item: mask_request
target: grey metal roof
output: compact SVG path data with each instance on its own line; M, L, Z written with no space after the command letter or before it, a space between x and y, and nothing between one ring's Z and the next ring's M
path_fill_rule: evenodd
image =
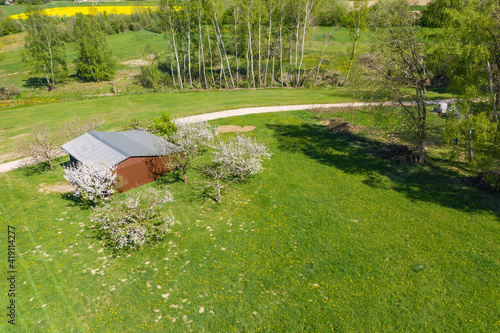
M138 130L131 131L117 132L89 132L63 145L62 148L82 163L86 163L98 160L106 160L114 166L130 157L159 156L181 151L179 147L156 136L146 131Z

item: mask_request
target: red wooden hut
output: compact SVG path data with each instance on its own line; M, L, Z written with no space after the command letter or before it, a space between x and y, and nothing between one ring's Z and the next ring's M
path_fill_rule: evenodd
M118 132L89 132L63 145L62 148L69 153L71 163L87 163L98 160L107 160L111 165L116 166L116 173L124 182L119 191L122 192L137 187L155 180L170 171L165 165L165 161L171 154L180 153L181 149L177 146L158 137L146 131L138 130Z

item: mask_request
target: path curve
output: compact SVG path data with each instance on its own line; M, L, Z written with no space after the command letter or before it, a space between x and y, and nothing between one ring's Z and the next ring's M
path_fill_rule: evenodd
M224 118L254 114L278 112L295 111L323 108L325 108L359 107L381 105L377 102L353 102L349 103L338 103L316 104L289 105L277 106L258 107L242 108L222 111L203 114L194 116L182 117L180 119L186 122L207 121ZM26 166L35 164L37 163L30 158L26 158L0 164L0 173L6 172ZM440 102L444 102L449 103L455 100L444 99L442 100L434 100L426 101L426 104L436 104Z

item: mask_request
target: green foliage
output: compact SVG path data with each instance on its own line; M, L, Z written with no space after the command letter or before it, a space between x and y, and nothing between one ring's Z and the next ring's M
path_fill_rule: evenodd
M369 25L375 28L383 28L389 26L402 26L409 23L405 21L405 17L407 17L410 10L410 3L406 0L380 0L372 7L370 9L369 18L370 16Z
M349 28L355 32L366 28L368 24L369 15L368 0L355 0L352 8L349 12L346 17L345 26Z
M464 2L460 0L432 0L427 4L421 12L422 16L420 20L422 25L428 27L434 27L438 28L446 26L449 22L450 19L448 11L451 9L459 10L463 7Z
M150 88L154 91L158 91L163 83L165 82L165 75L159 70L157 62L154 60L150 60L150 64L140 67L140 73L137 78L140 84L146 88Z
M27 13L27 18L23 23L27 32L25 39L25 45L23 55L24 62L36 72L43 74L50 90L55 88L56 82L60 82L67 77L67 72L66 55L62 38L58 28L58 23L56 19L43 14L39 8L34 6L28 6Z
M1 7L0 9L0 37L6 35L19 32L22 31L22 25L18 21L6 16L3 9Z
M317 25L321 26L325 26L329 27L332 26L345 24L347 17L347 13L344 7L339 4L337 0L323 0L318 7L316 16L315 21Z
M78 46L78 55L76 61L77 75L81 80L90 81L107 81L113 78L116 68L116 62L108 48L106 36L99 27L95 18L78 13L74 28L74 33Z
M149 132L162 136L170 136L177 131L177 126L173 123L169 113L162 113L160 117L156 118L153 119L150 123L148 127Z
M169 113L162 113L159 117L148 120L140 120L135 118L121 125L119 128L120 131L137 130L145 130L151 133L156 134L160 136L167 136L171 135L177 131L177 126L173 123Z
M486 171L490 170L492 166L500 160L500 136L499 123L490 118L491 108L489 113L478 110L478 105L473 105L477 110L471 109L467 112L462 112L459 110L466 110L470 108L469 104L465 103L461 103L456 107L451 107L449 111L443 134L444 139L450 148L450 157L453 159L458 159L467 153L470 147L472 152L472 159L471 163L473 168L480 172Z

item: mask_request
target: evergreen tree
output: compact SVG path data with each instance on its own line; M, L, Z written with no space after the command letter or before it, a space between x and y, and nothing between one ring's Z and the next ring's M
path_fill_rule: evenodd
M97 23L95 18L78 13L74 29L75 38L78 44L78 55L76 59L77 76L81 79L87 81L100 81L111 80L114 75L116 67L116 63L107 44L106 36Z

